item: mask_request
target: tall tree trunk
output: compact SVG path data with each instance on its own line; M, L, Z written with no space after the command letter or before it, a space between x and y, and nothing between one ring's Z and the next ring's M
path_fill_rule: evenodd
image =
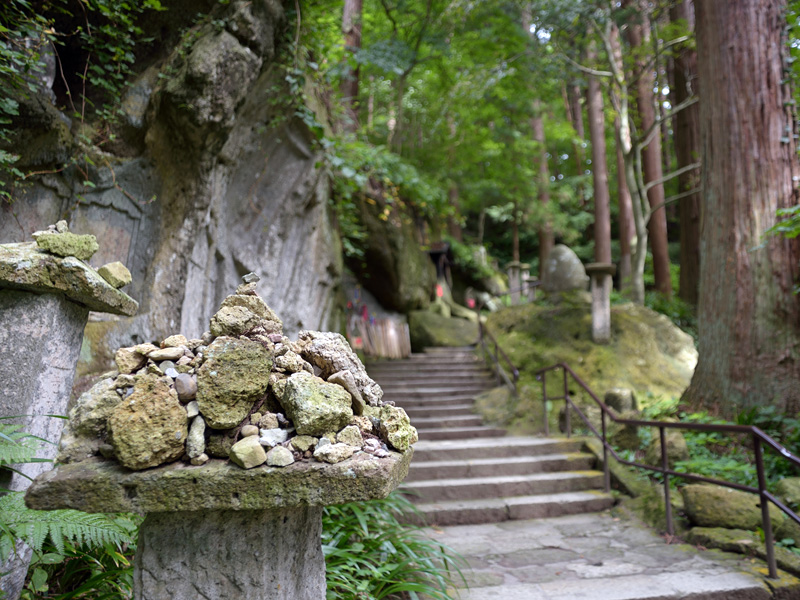
M571 81L565 89L565 93L569 119L576 133L577 139L573 143L573 150L576 163L576 171L578 175L582 174L585 169L585 154L582 142L585 138L585 133L582 107L581 102L582 95L580 84L576 81ZM582 203L585 202L585 198L581 198Z
M620 139L620 126L619 117L615 117L615 123L616 155L617 167L619 238L620 252L619 275L620 289L625 292L631 288L632 266L632 249L631 244L635 234L635 227L633 219L631 195L626 181L624 159Z
M521 212L517 201L514 200L512 210L513 210L512 227L512 261L520 262L519 231L519 226L521 218Z
M595 219L594 229L595 257L596 262L611 263L610 208L610 198L606 157L605 128L602 93L599 82L595 76L588 75L588 85L587 106L591 146L594 193ZM590 65L595 62L597 54L594 42L588 48L587 55Z
M534 115L531 121L532 135L538 146L537 151L538 172L537 181L537 195L539 203L546 209L550 199L550 179L547 158L546 141L545 137L543 111L540 100L536 100L533 104ZM542 267L554 245L554 237L550 221L546 216L539 226L539 276L542 277Z
M788 57L787 41L784 36L786 0L738 0L731 2L696 0L698 77L703 83L700 110L703 170L699 320L699 363L685 398L693 404L717 410L728 417L747 407L771 404L786 414L796 414L800 406L800 356L800 299L791 292L799 273L800 242L774 237L762 244L763 231L776 222L775 210L797 204L798 196L793 177L798 173L791 94L782 73Z
M362 29L362 12L363 0L344 0L344 5L342 25L346 53L353 54L361 49ZM341 89L346 112L343 130L353 132L358 128L357 104L359 89L360 69L357 65L353 67L348 67L341 85Z
M696 305L698 301L698 292L700 261L699 249L700 239L700 211L701 195L699 191L679 200L680 245L680 274L679 297L689 303ZM697 162L701 152L700 135L700 108L698 104L694 104L679 112L676 117L674 135L678 169ZM673 98L672 104L677 105L693 95L698 95L699 89L697 74L697 53L692 47L685 46L678 48L674 61L674 82L671 88ZM694 9L692 0L684 0L670 8L670 17L673 22L681 20L686 22L690 31L694 31ZM700 187L700 168L680 175L678 179L679 186L678 193L684 193Z
M663 185L659 184L649 188L648 197L651 209L659 208L652 213L648 224L648 228L652 253L656 289L667 297L671 297L672 293L669 265L666 214L663 204L665 199ZM646 131L656 123L653 91L655 83L652 67L647 65L647 61L640 58L637 62L639 73L636 85L637 111L639 115L642 132ZM657 181L663 177L660 136L656 134L642 152L643 167L645 183ZM628 32L630 44L634 51L647 45L650 37L649 24L645 13L642 17L643 22L631 23ZM631 0L624 4L631 4Z

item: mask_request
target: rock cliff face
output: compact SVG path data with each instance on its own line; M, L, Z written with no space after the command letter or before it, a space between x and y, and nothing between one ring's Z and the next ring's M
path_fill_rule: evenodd
M338 329L337 295L342 268L339 240L328 214L328 181L315 165L319 159L306 126L299 119L287 118L275 95L284 93L280 69L274 68L284 13L278 0L233 1L219 9L215 23L200 27L189 46L185 41L165 59L143 71L124 98L126 151L104 155L88 173L94 187L83 187L84 176L73 166L45 176L19 192L13 204L0 206L0 242L24 241L35 230L65 217L75 233L95 233L102 249L90 261L94 267L117 260L127 264L134 278L127 292L141 303L139 316L108 321L98 317L90 319L82 355L82 370L100 370L111 364L112 349L161 338L176 329L198 338L224 298L224 290L233 289L245 273L254 272L261 276L260 292L283 317L286 331ZM44 100L36 98L31 117L23 125L33 135L21 167L48 171L62 159L77 127Z

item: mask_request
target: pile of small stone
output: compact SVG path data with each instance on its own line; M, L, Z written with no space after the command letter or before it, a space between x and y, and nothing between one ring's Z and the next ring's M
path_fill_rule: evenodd
M343 461L357 452L366 452L379 458L388 456L390 450L404 451L417 441L417 434L404 410L382 401L383 390L367 375L366 370L343 336L330 332L301 331L296 342L283 335L281 320L254 291L258 278L250 273L232 296L228 296L211 320L209 330L196 340L180 335L169 336L158 345L148 343L119 349L115 356L118 372L99 381L78 399L62 437L59 463L78 462L99 454L119 461L124 466L137 471L182 459L194 465L203 465L212 458L225 458L246 470L264 464L282 468L297 461L311 459L332 463Z

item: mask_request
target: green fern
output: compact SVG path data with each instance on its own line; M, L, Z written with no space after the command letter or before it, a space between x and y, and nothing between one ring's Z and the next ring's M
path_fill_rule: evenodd
M0 468L14 464L36 462L40 461L34 457L40 446L40 440L33 435L20 431L22 425L0 422Z
M111 516L103 514L90 514L75 510L38 511L29 509L25 506L22 493L10 493L0 497L0 519L4 526L0 534L0 560L9 556L14 550L15 540L21 539L36 552L40 552L47 538L62 555L65 551L65 540L79 545L98 546L110 543L118 546L135 543L130 533L113 520Z

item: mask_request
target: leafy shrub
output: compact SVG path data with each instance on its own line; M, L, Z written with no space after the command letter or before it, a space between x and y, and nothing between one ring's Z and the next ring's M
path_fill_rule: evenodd
M697 340L698 335L697 330L697 322L696 313L694 307L676 296L669 299L659 292L653 291L648 291L645 295L645 305L649 308L666 316L677 326Z
M385 499L326 507L323 518L323 532L322 539L327 571L327 599L332 600L379 600L383 598L409 598L417 600L420 593L434 600L445 600L449 598L447 589L460 574L464 561L445 546L427 537L420 528L402 524L397 520L400 515L414 511L413 505L396 490Z

